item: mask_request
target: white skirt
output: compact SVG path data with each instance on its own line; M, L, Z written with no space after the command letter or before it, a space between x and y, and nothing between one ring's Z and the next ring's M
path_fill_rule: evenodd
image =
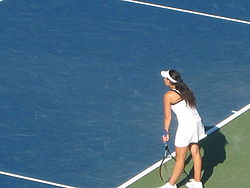
M191 117L193 118L184 118L180 121L179 119L178 122L178 126L175 137L175 146L178 147L185 147L191 144L192 143L197 143L203 138L206 136L203 124L199 115L195 116Z

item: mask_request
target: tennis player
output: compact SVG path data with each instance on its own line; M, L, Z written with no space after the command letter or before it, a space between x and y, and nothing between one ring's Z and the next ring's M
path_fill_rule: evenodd
M168 70L164 71L161 71L161 76L163 77L165 85L169 87L169 91L165 93L163 98L164 110L164 133L162 137L163 142L168 142L170 137L171 136L169 132L171 120L171 109L175 114L178 121L178 127L176 132L175 139L176 162L171 176L168 182L160 188L177 188L176 183L184 168L185 160L187 151L190 150L192 157L194 165L194 179L189 180L185 185L189 188L202 188L201 177L202 161L200 153L200 148L198 144L199 140L205 137L204 127L198 112L196 108L196 101L194 95L190 89L183 81L180 74L175 70Z

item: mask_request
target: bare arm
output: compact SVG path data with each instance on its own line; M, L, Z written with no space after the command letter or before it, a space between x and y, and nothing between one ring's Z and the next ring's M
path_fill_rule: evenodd
M163 102L164 106L163 105L164 111L164 126L163 128L168 132L170 127L171 117L171 95L168 91L164 96L163 98Z
M175 103L181 99L179 95L175 92L171 91L169 91L164 95L163 99L164 115L164 124L163 128L165 131L163 137L163 142L167 142L169 139L169 132L171 121L171 114L172 116L171 109L171 103Z
M172 93L168 92L164 95L163 100L163 105L164 117L163 128L165 131L165 133L162 138L164 143L169 141L169 132L171 120L171 94Z

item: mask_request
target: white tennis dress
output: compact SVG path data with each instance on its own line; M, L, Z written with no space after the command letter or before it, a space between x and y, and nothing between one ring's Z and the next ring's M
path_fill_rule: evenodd
M192 143L197 143L203 138L206 136L203 124L202 123L200 116L196 108L193 108L189 107L189 106L185 100L181 100L180 102L171 105L171 108L176 115L177 117L178 122L178 126L175 138L175 146L178 147L185 147ZM178 90L172 90L175 91L179 94L180 94Z

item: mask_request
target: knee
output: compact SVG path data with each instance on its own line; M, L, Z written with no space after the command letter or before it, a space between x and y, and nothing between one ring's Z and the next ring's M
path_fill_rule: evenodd
M190 147L190 151L193 157L194 156L200 155L200 148L198 144L192 144Z
M186 155L184 154L176 154L176 161L180 162L184 162L186 157Z
M181 156L176 156L176 162L184 162L185 161L185 157Z
M185 161L186 155L188 148L189 147L179 148L176 147L176 161L181 162Z

